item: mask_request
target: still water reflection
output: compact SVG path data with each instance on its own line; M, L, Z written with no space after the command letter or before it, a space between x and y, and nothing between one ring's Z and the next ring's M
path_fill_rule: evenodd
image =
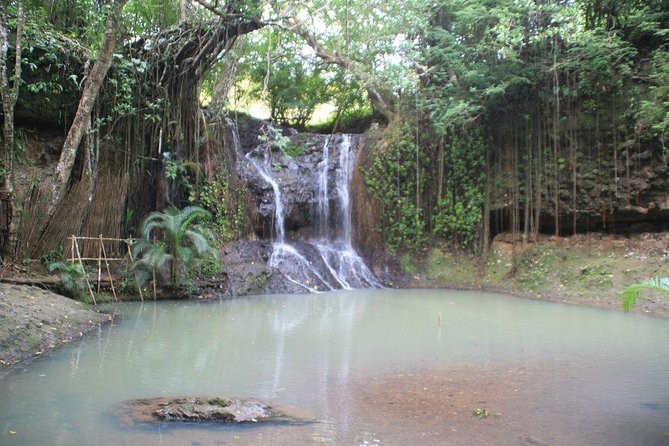
M266 445L335 444L358 445L448 444L669 445L669 320L520 299L500 295L470 292L411 290L358 290L315 295L254 297L210 303L184 302L125 304L117 308L117 323L53 354L0 375L0 445L145 445L246 444ZM140 429L121 428L107 410L120 401L141 397L209 395L261 398L279 404L307 410L321 421L300 427L284 425L228 427L204 425L168 426ZM491 416L479 420L471 414L474 409L485 409Z

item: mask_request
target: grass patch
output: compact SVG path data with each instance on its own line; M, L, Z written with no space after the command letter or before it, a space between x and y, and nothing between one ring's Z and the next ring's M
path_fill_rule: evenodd
M581 285L598 289L608 290L612 288L613 284L611 279L612 275L601 265L587 265L582 268L578 279Z
M400 256L400 264L403 270L408 273L414 275L418 273L418 266L416 262L416 257L409 253L405 253Z
M494 249L489 253L486 265L484 280L485 284L493 286L507 285L509 276L510 276L513 268L513 260L510 255L506 255L502 250Z
M534 291L545 288L545 284L549 281L549 272L555 272L554 264L556 256L554 247L547 247L539 248L533 247L524 251L520 256L517 263L518 265L516 277L519 288L529 291Z
M476 259L472 256L464 254L458 254L446 253L439 249L435 248L429 252L426 270L428 277L444 285L456 285L471 287L479 284L479 270Z

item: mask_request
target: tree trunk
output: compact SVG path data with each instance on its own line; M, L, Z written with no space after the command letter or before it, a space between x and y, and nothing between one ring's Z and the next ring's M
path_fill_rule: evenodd
M440 136L438 140L438 173L437 196L438 203L442 200L443 196L443 187L445 170L444 161L445 156L444 149L444 137Z
M236 76L241 56L241 51L243 47L243 39L236 39L227 52L225 56L223 73L219 78L213 89L212 99L209 105L210 108L217 109L223 108L227 103L229 93L234 83Z
M486 142L485 153L485 187L484 191L483 216L482 245L482 265L486 265L488 254L489 254L491 229L490 224L491 202L491 176L490 163L491 165L490 145Z
M54 211L56 206L62 198L68 184L74 164L78 148L86 130L94 104L96 100L102 83L111 65L116 43L116 36L118 25L118 16L127 0L114 0L106 20L104 40L98 58L95 62L85 82L84 87L77 111L64 143L59 162L56 169L56 178L52 188L52 194L49 209L50 216Z
M0 1L0 85L2 92L2 104L4 120L3 130L4 142L2 157L2 187L0 191L0 255L6 257L9 252L9 244L13 212L13 167L15 143L14 138L14 110L18 97L21 75L22 32L24 12L23 1L19 0L16 33L13 83L11 89L8 80L6 59L9 45L8 30L8 19L4 1Z
M180 22L188 22L189 16L190 16L191 0L181 0L181 15Z
M531 217L532 213L531 209L532 205L533 188L532 165L533 161L532 152L532 122L524 119L525 137L525 151L526 155L525 164L525 172L526 184L524 194L524 205L523 228L523 244L525 245L528 239L528 236L531 230Z
M553 161L554 177L554 186L555 208L554 213L555 236L559 237L560 232L559 221L560 201L559 168L559 140L560 118L560 85L558 68L557 63L557 38L553 39L553 67L554 81L553 86L555 105L555 112L553 118L553 145L554 157Z

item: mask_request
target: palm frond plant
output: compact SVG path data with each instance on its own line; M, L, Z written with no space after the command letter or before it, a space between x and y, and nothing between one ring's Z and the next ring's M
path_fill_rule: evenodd
M669 293L669 277L655 277L641 283L628 286L623 292L623 307L626 312L630 311L638 299L641 291L647 289L657 290Z
M133 255L137 258L136 265L139 279L145 282L148 278L148 274L167 267L168 271L168 285L172 288L176 288L186 272L195 260L206 256L219 257L210 241L212 237L209 230L200 223L211 221L211 214L202 208L195 206L189 206L183 209L170 208L162 212L153 212L146 217L141 226L141 240L137 241L133 247Z
M58 273L60 284L65 291L73 297L84 302L88 302L87 288L85 276L86 272L81 264L70 262L57 261L49 264L48 269L50 273Z

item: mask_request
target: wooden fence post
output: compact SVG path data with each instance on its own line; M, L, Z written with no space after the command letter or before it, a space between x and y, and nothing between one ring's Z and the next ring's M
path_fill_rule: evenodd
M76 250L77 257L84 273L84 277L91 297L93 301L94 305L97 305L95 297L87 275L85 274L85 270L83 262L80 253L78 242L75 236L73 235L74 242Z
M115 291L115 288L112 274L110 270L109 264L106 253L106 250L104 246L104 242L102 236L100 233L99 238L102 254L104 257L106 268L109 278L112 291L115 300L118 304L118 300L117 295Z
M142 290L138 280L136 272L132 271L135 276L136 281L135 279L136 284L140 297L141 301L144 302ZM134 264L134 259L132 253L132 252L129 241L126 241L126 247L127 245L128 254L132 265L133 262Z

